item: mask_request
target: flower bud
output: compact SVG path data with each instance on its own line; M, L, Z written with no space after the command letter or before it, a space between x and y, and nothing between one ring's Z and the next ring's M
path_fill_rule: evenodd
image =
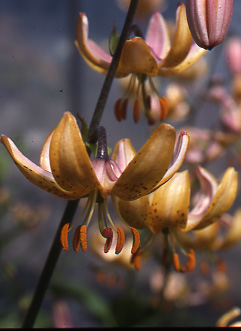
M196 43L202 48L210 50L214 47L221 43L225 37L231 20L233 8L233 0L186 0L186 6L187 18L190 30L193 38Z

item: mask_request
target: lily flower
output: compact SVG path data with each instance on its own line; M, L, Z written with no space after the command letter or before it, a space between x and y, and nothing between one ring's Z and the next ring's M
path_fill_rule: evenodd
M117 199L116 203L120 214L124 221L131 226L142 229L148 227L155 236L162 232L164 236L170 235L173 244L176 230L185 232L203 229L217 221L223 214L227 212L232 205L236 197L238 185L238 175L233 168L228 168L222 178L220 184L215 177L205 169L199 166L197 169L197 175L200 182L201 190L196 196L195 202L192 209L190 209L191 193L191 188L189 172L185 171L176 174L165 184L149 195L138 200L128 202ZM174 266L176 270L180 269L177 262L178 256L173 246L172 253ZM187 270L193 269L195 260L194 255L194 250L188 258L192 260L192 265L189 264ZM164 244L167 245L167 239Z
M116 71L116 78L126 77L130 74L136 76L130 79L130 84L127 93L128 97L132 94L135 84L133 82L138 81L138 86L139 96L142 97L145 108L145 114L151 124L151 115L152 103L155 105L160 97L152 80L153 76L169 76L177 74L189 68L195 63L204 55L206 51L196 45L193 41L188 25L186 15L186 9L184 3L179 3L176 13L176 29L173 42L171 42L168 26L162 15L158 12L155 12L150 19L145 37L142 37L140 30L136 31L137 36L125 42L118 67ZM76 30L76 45L83 58L90 67L100 73L106 74L112 60L112 56L99 47L93 40L89 39L89 29L88 18L84 13L80 13L77 23ZM125 97L122 97L122 103L123 113L125 113ZM162 121L163 115L162 107L159 106ZM138 105L140 99L137 95ZM123 120L126 115L122 115Z
M86 213L83 223L77 230L73 243L76 252L79 248L79 240L83 251L87 250L86 235L86 229L91 219L96 201L98 205L98 221L101 234L107 239L107 252L113 236L112 227L118 234L117 246L119 244L117 251L124 245L123 232L120 228L116 229L110 217L107 206L107 196L112 195L124 200L134 200L146 195L168 181L180 167L185 157L189 139L186 132L181 133L174 151L176 135L175 130L171 125L161 124L155 129L148 140L138 153L136 153L129 139L122 139L116 145L112 159L108 156L105 130L101 127L99 131L97 156L91 161L75 118L71 113L66 112L55 129L49 135L43 145L40 156L40 166L36 165L21 153L11 139L2 134L1 141L19 169L30 182L46 191L63 198L70 200L75 200L87 196L87 202L81 215L82 216ZM67 251L68 248L67 235L69 231L68 224L63 229L61 237L62 244ZM134 238L136 240L139 232L132 230ZM111 227L107 227L107 220L111 222Z
M186 5L187 14L187 18L190 30L193 38L198 45L203 48L210 50L214 47L221 43L224 39L228 30L232 16L233 8L233 0L187 0Z

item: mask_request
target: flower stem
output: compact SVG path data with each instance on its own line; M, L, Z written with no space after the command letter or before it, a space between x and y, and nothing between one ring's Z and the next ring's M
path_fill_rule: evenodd
M22 328L32 328L36 319L45 294L60 254L62 250L60 243L60 232L65 223L71 223L78 205L79 200L75 200L73 201L68 201L64 212L51 247L37 286L31 303L22 326ZM96 130L100 123L110 90L121 55L122 50L125 42L128 37L130 29L138 2L138 0L131 0L131 1L122 31L120 37L117 47L104 82L99 96L89 129L89 142L95 141L94 140Z
M131 27L138 1L139 0L132 0L130 4L124 24L115 53L114 54L108 71L106 76L95 108L89 128L89 134L88 141L93 143L96 142L97 137L96 134L96 130L100 123L104 110L109 93L119 62L124 44L130 33Z
M78 205L79 200L75 200L73 201L68 201L63 215L58 228L46 261L43 269L37 286L30 306L23 323L22 328L32 328L36 319L38 312L47 289L52 275L56 265L59 256L62 250L62 247L60 243L60 233L62 228L66 223L70 223L74 215Z

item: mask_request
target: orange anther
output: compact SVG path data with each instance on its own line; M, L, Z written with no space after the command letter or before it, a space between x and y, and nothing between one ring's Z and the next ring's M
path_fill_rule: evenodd
M68 235L69 223L66 223L63 227L61 231L60 240L62 246L64 250L68 251L69 250L68 243Z
M131 262L132 263L133 263L136 270L139 271L141 268L141 262L142 252L140 251L132 255Z
M193 249L189 249L189 253L187 254L188 258L188 260L184 267L184 270L187 271L191 271L195 268L196 262L195 257L195 253Z
M133 243L131 251L132 254L135 254L139 248L140 244L140 237L139 233L135 228L131 228L132 233L133 237Z
M84 253L87 251L87 227L86 225L82 225L81 227L80 225L79 235L80 235L79 239L80 245L81 248Z
M121 106L121 115L122 119L126 119L127 113L128 99L129 98L125 98Z
M140 113L139 101L137 98L134 102L134 106L133 109L134 107L133 111L134 109L133 116L134 122L137 123L139 121Z
M79 251L80 241L80 231L81 225L79 225L76 229L74 233L73 239L73 243L72 241L74 251L77 252Z
M219 259L216 264L217 268L217 271L225 273L227 271L227 267L225 261L224 261L220 259Z
M115 102L114 109L114 113L117 120L120 121L122 120L122 112L121 107L122 99L120 98Z
M117 242L115 252L115 254L119 254L123 248L125 241L125 236L124 232L121 228L117 228Z
M166 98L165 97L161 97L159 98L160 108L160 121L163 121L166 117L168 113L169 109L168 106L168 102Z
M102 233L102 236L107 239L106 240L104 247L104 253L108 253L109 249L110 250L112 242L113 236L113 230L109 227L105 227Z
M174 268L178 273L180 270L180 266L179 257L177 253L174 253L173 256L173 264Z

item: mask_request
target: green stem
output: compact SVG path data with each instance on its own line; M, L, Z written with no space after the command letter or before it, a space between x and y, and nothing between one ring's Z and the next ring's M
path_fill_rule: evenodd
M60 243L60 232L65 223L71 223L78 205L79 199L74 201L68 201L62 218L58 228L43 269L31 303L23 324L22 328L32 328L34 324L50 281L60 254L62 250ZM100 123L110 90L121 55L124 44L128 36L138 2L138 0L132 0L130 4L129 8L122 31L117 47L104 82L96 106L89 129L89 141L91 142L96 138L94 138L96 130Z
M72 201L68 201L63 215L58 228L46 261L43 269L37 286L30 306L24 321L22 328L32 328L37 316L43 299L46 291L48 287L50 280L56 265L57 261L62 250L62 247L60 243L60 233L62 228L66 223L70 223L73 218L78 205L79 200Z
M108 72L106 76L101 90L100 95L95 108L89 128L89 134L88 141L93 143L96 142L96 130L100 123L105 107L106 103L110 90L120 59L123 47L129 35L133 19L138 2L138 0L132 0L129 7L125 21L123 27L119 40L118 44L110 65Z

